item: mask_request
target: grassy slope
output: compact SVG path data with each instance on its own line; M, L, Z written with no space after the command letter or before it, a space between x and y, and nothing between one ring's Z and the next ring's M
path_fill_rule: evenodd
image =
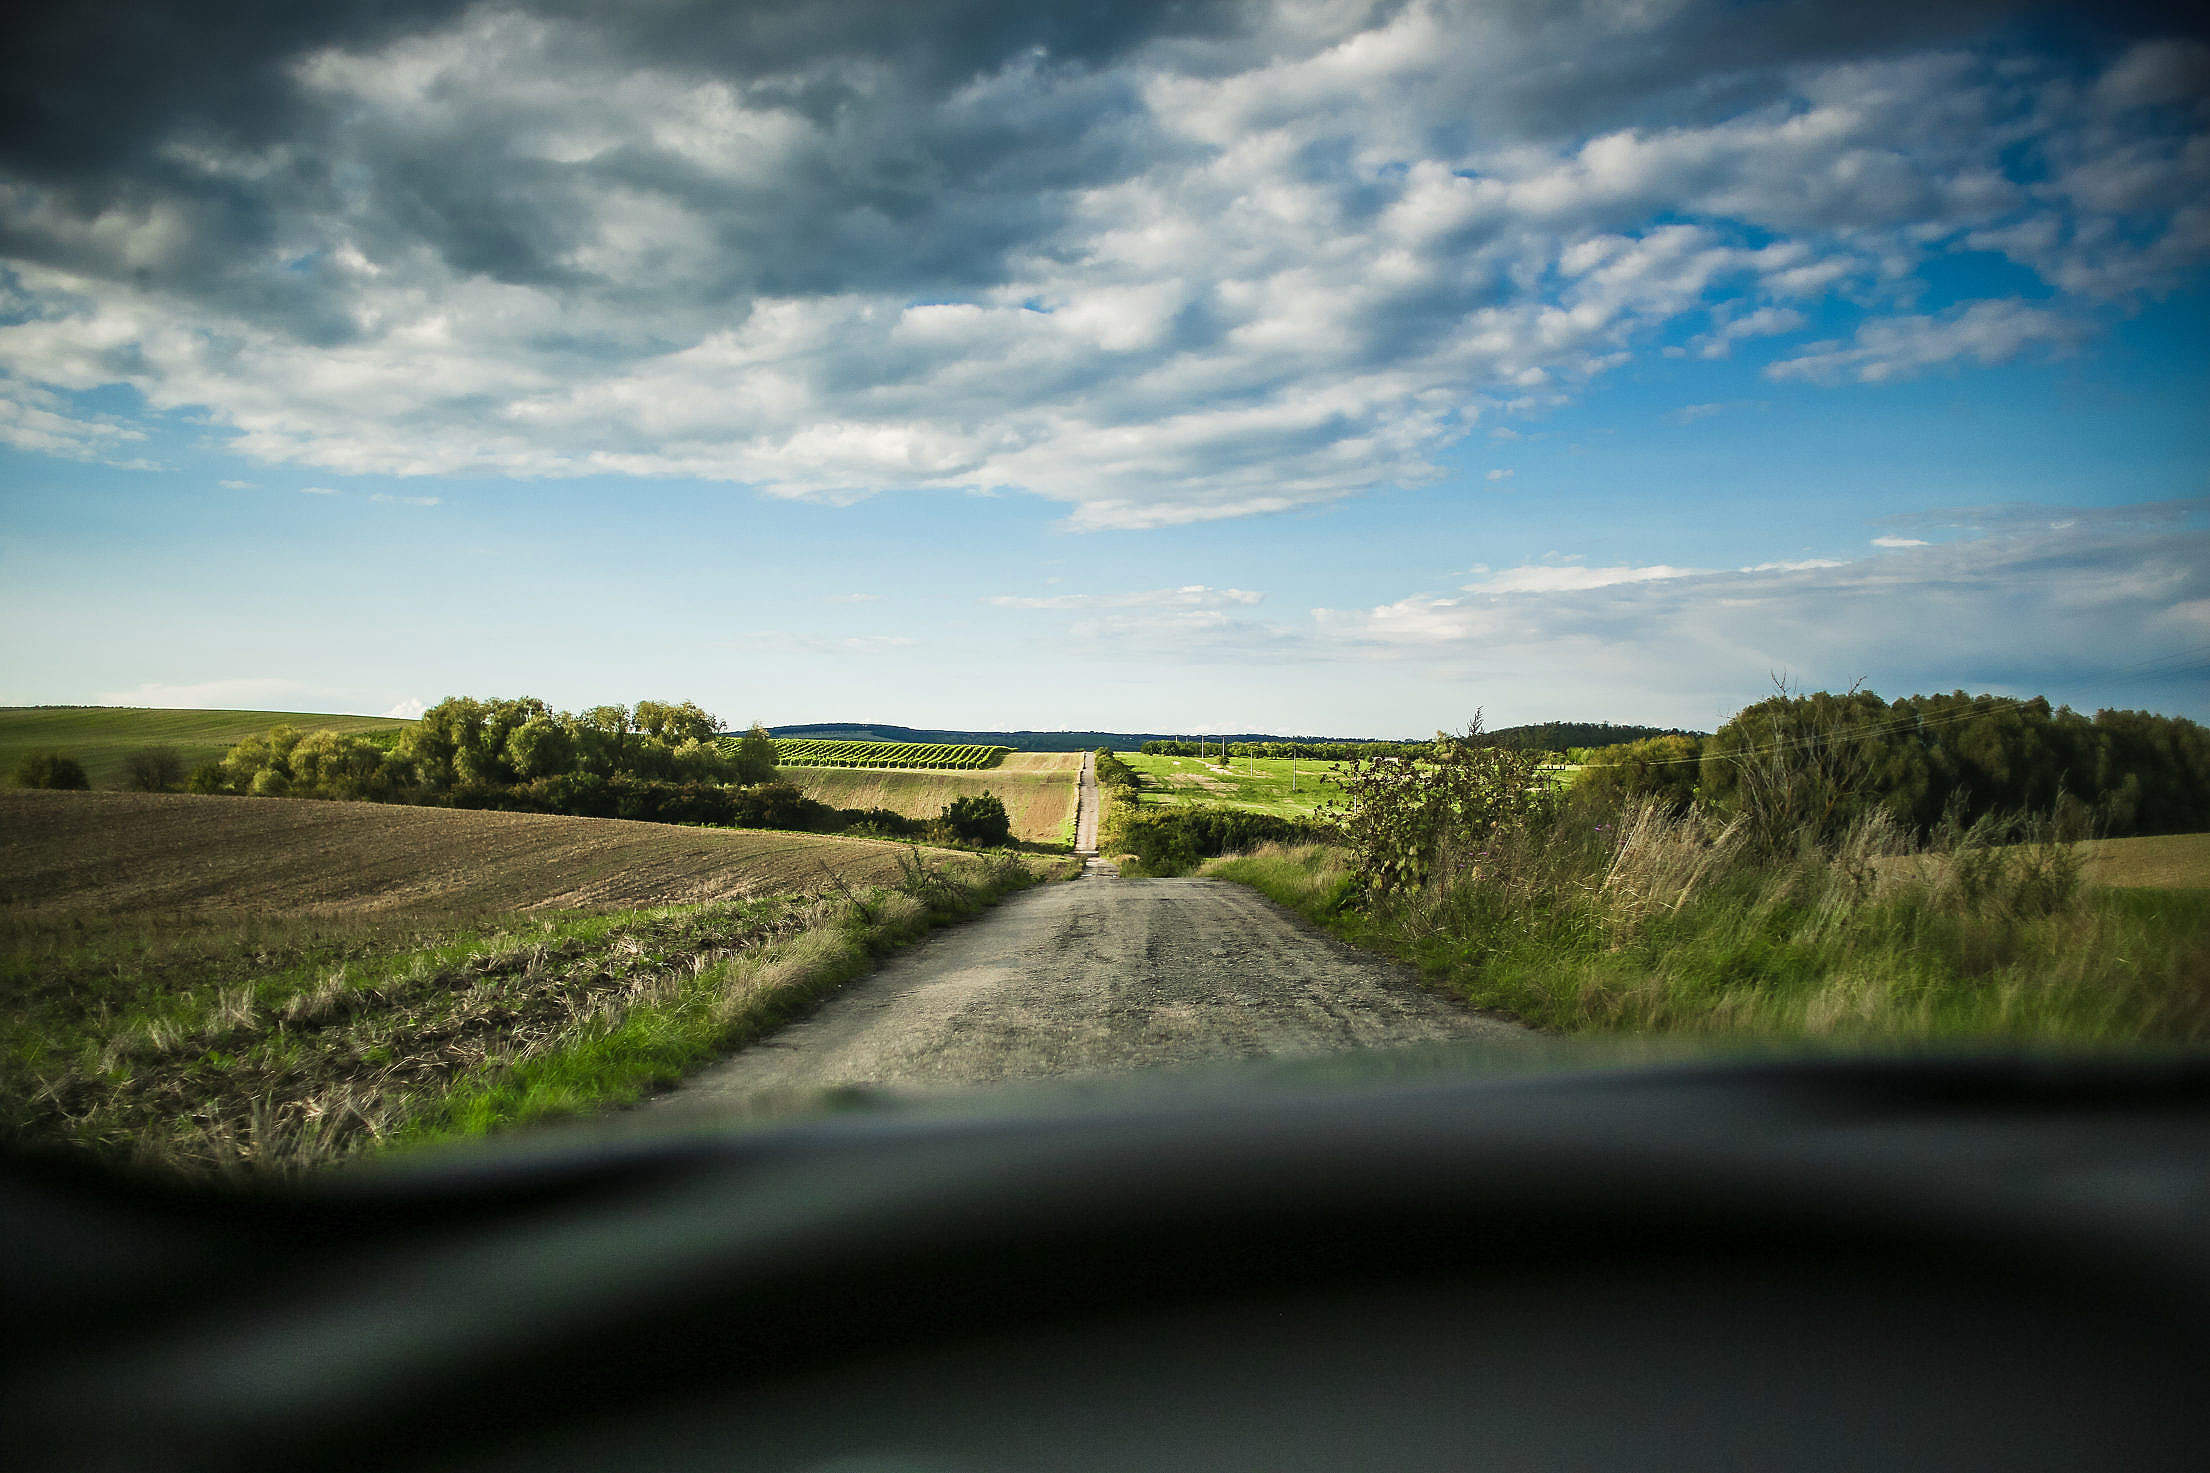
M798 786L807 796L839 808L886 808L909 817L934 818L955 798L989 792L1004 800L1018 842L1050 844L1060 842L1068 830L1077 798L1078 754L1012 754L998 768L979 772L932 770L791 768L782 770L779 777Z
M239 740L283 723L309 730L327 728L350 732L394 730L409 723L387 717L256 711L78 707L0 707L0 782L6 781L23 755L34 750L58 750L83 764L94 788L122 787L122 761L127 753L143 747L173 746L182 754L188 770L218 758Z
M1358 906L1340 850L1301 845L1211 861L1202 872L1247 884L1351 941L1413 962L1474 1004L1563 1032L1675 1033L1710 1036L2117 1045L2210 1042L2210 892L2088 887L2047 905L2034 897L2031 854L2011 854L2012 873L1975 899L1934 877L1867 885L1846 866L1814 861L1721 874L1655 904L1632 883L1499 883Z
M1283 759L1237 758L1223 770L1211 760L1119 753L1121 760L1147 778L1140 799L1145 806L1214 803L1295 818L1311 816L1322 804L1341 799L1341 791L1323 776L1334 765ZM1291 787L1293 766L1296 788Z

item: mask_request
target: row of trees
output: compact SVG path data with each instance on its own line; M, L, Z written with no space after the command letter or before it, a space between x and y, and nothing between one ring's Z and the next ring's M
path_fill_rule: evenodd
M961 798L933 818L914 818L886 809L840 809L817 801L776 776L776 743L758 724L736 739L720 736L720 720L691 702L640 701L635 707L599 706L569 714L538 700L453 697L431 708L411 727L391 733L361 734L280 726L238 742L221 760L194 773L190 786L198 792L393 802L708 825L858 833L889 838L999 846L1010 839L1010 815L995 795Z
M2210 829L2210 730L2190 720L2122 710L2101 710L2091 718L2038 698L2028 701L1963 693L1910 697L1890 704L1868 690L1777 695L1746 708L1708 738L1671 734L1593 753L1579 786L1593 799L1653 794L1682 809L1692 802L1821 835L1833 834L1875 806L1909 829L1923 833L1950 819L1967 823L1992 814L2065 814L2110 836Z
M572 713L555 710L537 698L493 699L454 697L433 706L412 726L394 734L312 731L283 726L239 742L221 761L193 776L195 791L390 801L396 798L476 794L531 784L561 784L578 791L624 783L751 786L772 780L777 762L774 742L759 725L734 742L721 740L719 719L690 702L641 701L634 707L603 705Z

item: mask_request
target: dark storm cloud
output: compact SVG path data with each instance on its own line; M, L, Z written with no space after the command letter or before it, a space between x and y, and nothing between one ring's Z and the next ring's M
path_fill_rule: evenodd
M1769 372L1813 383L1876 382L1949 364L2072 350L2090 329L2077 307L2156 291L2210 255L2210 126L2186 89L2205 53L2003 6L1627 3L1124 4L548 4L48 7L0 55L0 263L15 274L0 332L0 436L53 452L113 458L116 425L69 427L66 392L127 383L156 407L202 411L247 454L348 470L690 474L837 498L902 485L1017 486L1076 504L1079 525L1142 525L1275 509L1432 474L1432 454L1486 407L1551 404L1688 319L1706 356L1800 328L1831 297L1873 314L1848 338L1784 346ZM1963 249L2001 253L2049 283L2049 296L1914 311L1918 265Z

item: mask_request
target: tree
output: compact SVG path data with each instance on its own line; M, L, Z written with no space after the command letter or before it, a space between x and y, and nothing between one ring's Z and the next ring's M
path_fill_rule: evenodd
M169 791L182 785L186 777L186 766L181 754L173 745L136 749L123 758L125 786L132 791L153 792Z
M691 702L671 703L639 701L634 710L633 721L637 731L664 742L671 751L688 741L711 742L721 730L721 720Z
M754 722L738 742L734 756L732 781L748 786L773 779L779 759L779 753L771 736L761 724Z
M627 745L631 730L631 716L627 707L619 705L600 705L578 712L568 723L575 750L576 761L581 771L601 777L609 777L626 770Z
M942 810L941 820L955 837L963 841L989 847L1001 846L1010 841L1010 818L1002 801L993 793L985 793L956 798Z
M576 761L576 743L569 726L548 713L532 715L508 735L505 743L508 762L520 780L525 781L565 774L575 769Z
M27 753L18 763L14 772L14 781L20 787L56 790L89 790L89 782L85 769L73 759L55 751Z

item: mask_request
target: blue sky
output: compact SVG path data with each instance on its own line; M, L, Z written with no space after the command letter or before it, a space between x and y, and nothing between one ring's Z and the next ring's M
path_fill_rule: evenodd
M733 720L1397 734L1562 717L1712 726L1783 676L1808 688L1971 689L2210 717L2210 46L2184 34L2104 29L2045 8L1871 8L1841 27L1816 6L1378 4L1104 9L1080 25L982 0L934 8L702 8L688 30L506 5L242 15L179 64L159 6L92 47L62 17L27 55L75 59L10 84L38 101L0 155L0 700L400 712L450 693L539 694L559 705L690 697Z

